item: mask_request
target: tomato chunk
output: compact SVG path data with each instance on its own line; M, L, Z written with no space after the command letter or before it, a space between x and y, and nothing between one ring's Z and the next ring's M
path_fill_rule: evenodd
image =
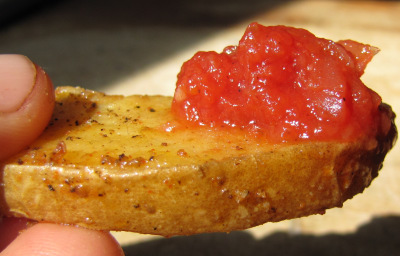
M253 22L248 27L237 46L228 46L220 53L212 52L198 52L191 59L184 63L178 76L177 85L172 106L172 110L177 119L186 126L205 126L219 128L241 129L258 136L265 136L270 142L293 142L307 140L319 140L323 141L336 140L346 141L353 140L374 130L381 99L379 95L364 85L360 78L367 64L378 51L377 48L349 40L336 42L318 37L303 29L283 26L274 26L266 27Z

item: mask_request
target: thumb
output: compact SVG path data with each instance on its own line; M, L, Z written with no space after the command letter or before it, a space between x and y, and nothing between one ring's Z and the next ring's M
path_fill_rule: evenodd
M14 219L3 219L7 223L0 224L0 237L8 241L14 239L12 243L8 245L4 243L3 247L8 246L2 251L0 251L0 256L23 255L49 255L64 256L81 255L90 256L94 255L99 256L120 256L124 255L123 250L109 232L92 230L70 226L66 226L57 224L44 223L30 224L22 219ZM1 234L2 231L6 234Z
M43 69L31 62L26 56L9 54L10 55L0 55L0 161L23 149L41 134L49 121L54 107L54 91L52 83Z

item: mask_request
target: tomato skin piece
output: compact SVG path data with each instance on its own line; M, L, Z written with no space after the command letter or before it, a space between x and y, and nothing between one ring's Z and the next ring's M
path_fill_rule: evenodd
M220 128L227 127L239 129L258 136L263 136L269 141L276 143L310 140L329 141L350 141L366 134L375 132L378 115L378 108L381 103L380 96L364 85L360 78L367 64L378 51L377 48L349 40L335 42L317 37L304 29L282 26L265 27L257 23L251 23L236 46L228 46L221 53L211 52L197 52L192 59L184 63L179 74L171 111L183 125L190 127L202 126Z

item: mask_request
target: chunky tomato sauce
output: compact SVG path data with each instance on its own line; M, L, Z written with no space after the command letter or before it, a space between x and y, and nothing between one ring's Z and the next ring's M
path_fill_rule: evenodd
M350 141L375 130L378 117L378 108L381 102L380 96L364 85L360 78L367 64L378 51L375 47L358 43L350 40L335 42L317 37L306 30L282 26L265 27L256 23L251 23L245 32L238 45L226 47L222 53L210 52L198 52L188 61L184 63L179 74L172 107L172 111L180 122L188 126L233 127L266 137L271 142L292 142L304 140L318 140L327 141L331 140Z

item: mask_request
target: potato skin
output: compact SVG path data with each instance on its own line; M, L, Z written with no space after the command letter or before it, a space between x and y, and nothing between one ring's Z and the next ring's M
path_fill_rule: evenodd
M386 154L393 145L397 135L393 120L395 116L388 105L382 105L381 113L391 120L391 125L384 134L378 134L376 138L366 138L351 143L317 142L275 145L263 143L243 135L204 129L175 129L170 114L171 97L155 96L109 96L80 88L58 87L56 109L52 121L46 131L29 149L10 159L2 165L0 212L6 216L21 216L40 221L71 224L99 230L120 230L167 236L192 234L208 232L227 232L251 227L264 223L322 213L333 207L341 207L344 201L363 191L377 175Z

